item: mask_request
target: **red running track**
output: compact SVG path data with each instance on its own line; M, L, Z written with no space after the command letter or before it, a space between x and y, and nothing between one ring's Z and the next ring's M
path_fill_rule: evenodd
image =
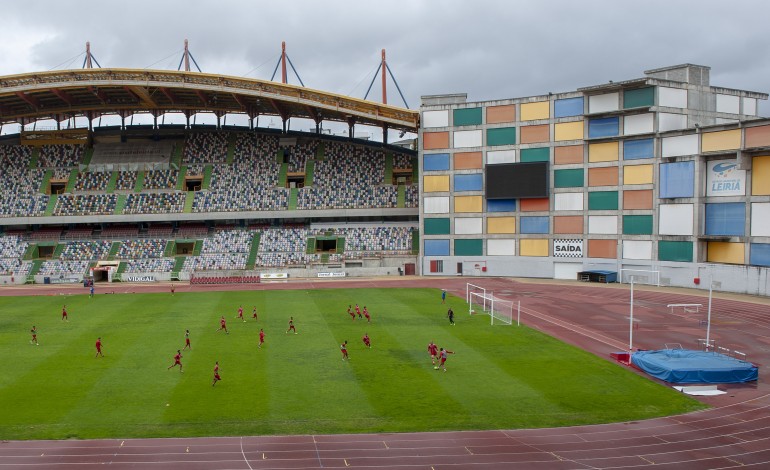
M316 469L323 468L412 469L610 469L633 468L677 469L770 468L770 388L760 380L756 384L723 386L728 394L702 399L715 408L689 414L635 422L565 428L429 433L275 436L219 438L104 440L90 441L7 441L0 443L0 468L89 468L100 465L121 469ZM522 301L522 322L605 358L612 351L628 349L629 309L629 286L520 281L505 279L473 279L475 283L494 290L497 296ZM660 349L664 343L677 343L694 348L695 340L704 336L699 314L670 314L667 303L707 303L699 291L677 289L636 289L634 347ZM770 359L770 308L767 299L721 295L713 301L712 336L722 346L740 350L761 367ZM386 280L307 281L249 286L253 290L370 287L440 287L464 298L466 279L401 278ZM3 288L0 295L52 294L37 288ZM121 286L123 291L167 291L168 286ZM176 291L221 289L213 286L179 287ZM62 287L66 291L82 293L83 288Z

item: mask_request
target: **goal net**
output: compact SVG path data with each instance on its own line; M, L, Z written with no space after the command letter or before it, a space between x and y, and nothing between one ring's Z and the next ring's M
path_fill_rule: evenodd
M628 284L632 281L637 284L642 284L660 286L660 271L654 270L626 269L621 269L620 271L619 282Z
M517 324L519 324L518 320L520 312L520 301L512 301L499 298L491 294L475 292L471 292L469 296L470 300L469 304L471 313L482 314L486 314L490 316L490 321L492 325L498 324L501 325L512 325L514 314L517 318Z
M469 314L474 314L473 307L471 304L471 294L480 294L483 298L487 296L487 290L484 288L467 282L466 287L466 301L469 305ZM490 290L490 296L492 293Z

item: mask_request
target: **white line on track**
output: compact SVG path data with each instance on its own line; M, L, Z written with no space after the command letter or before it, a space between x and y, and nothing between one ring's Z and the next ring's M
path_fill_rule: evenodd
M245 454L243 447L243 437L240 437L240 447L241 453L245 462L246 462L250 470L253 470L252 466L251 466L249 461Z

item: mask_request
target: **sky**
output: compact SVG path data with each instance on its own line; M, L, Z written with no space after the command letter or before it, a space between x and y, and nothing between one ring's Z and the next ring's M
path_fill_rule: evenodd
M685 63L711 66L711 85L764 92L770 91L770 36L765 31L770 2L746 0L728 2L677 0L635 2L620 0L498 0L451 0L327 1L157 0L57 2L30 0L22 2L3 2L0 47L0 75L82 67L86 40L101 67L178 69L184 38L189 40L192 55L204 72L270 79L285 41L288 55L306 87L363 98L379 64L381 49L387 49L387 62L411 109L419 109L421 96L450 93L467 93L469 101L504 99L575 90L580 87L642 77L644 70ZM390 78L387 103L405 106ZM379 75L368 98L380 102L381 94ZM770 115L770 104L760 103L760 115ZM289 83L300 84L290 72Z

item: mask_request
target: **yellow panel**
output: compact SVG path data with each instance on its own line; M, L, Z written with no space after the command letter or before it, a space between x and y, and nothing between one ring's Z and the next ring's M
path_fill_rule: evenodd
M734 130L704 133L702 135L702 151L705 152L727 150L740 148L741 138L741 129L736 129Z
M482 212L482 196L456 196L454 199L454 213L471 212L475 213Z
M516 233L515 217L491 217L487 219L487 233L492 234L512 234Z
M525 103L520 105L521 121L537 120L542 119L548 119L550 116L550 101L545 101L543 102Z
M547 257L549 250L548 251L549 246L548 239L520 239L520 256Z
M623 184L627 185L642 184L649 184L653 183L653 165L650 164L646 165L639 165L623 166Z
M589 162L599 162L618 161L618 149L619 147L618 142L607 142L609 143L589 144Z
M770 195L770 156L757 156L753 158L751 173L752 173L752 195Z
M574 121L576 122L558 123L554 125L554 141L582 140L584 132L583 127L583 121Z
M424 176L424 192L449 192L449 175L434 175L432 176Z
M707 253L707 261L711 262L737 264L745 264L745 247L743 243L719 242L708 242Z

